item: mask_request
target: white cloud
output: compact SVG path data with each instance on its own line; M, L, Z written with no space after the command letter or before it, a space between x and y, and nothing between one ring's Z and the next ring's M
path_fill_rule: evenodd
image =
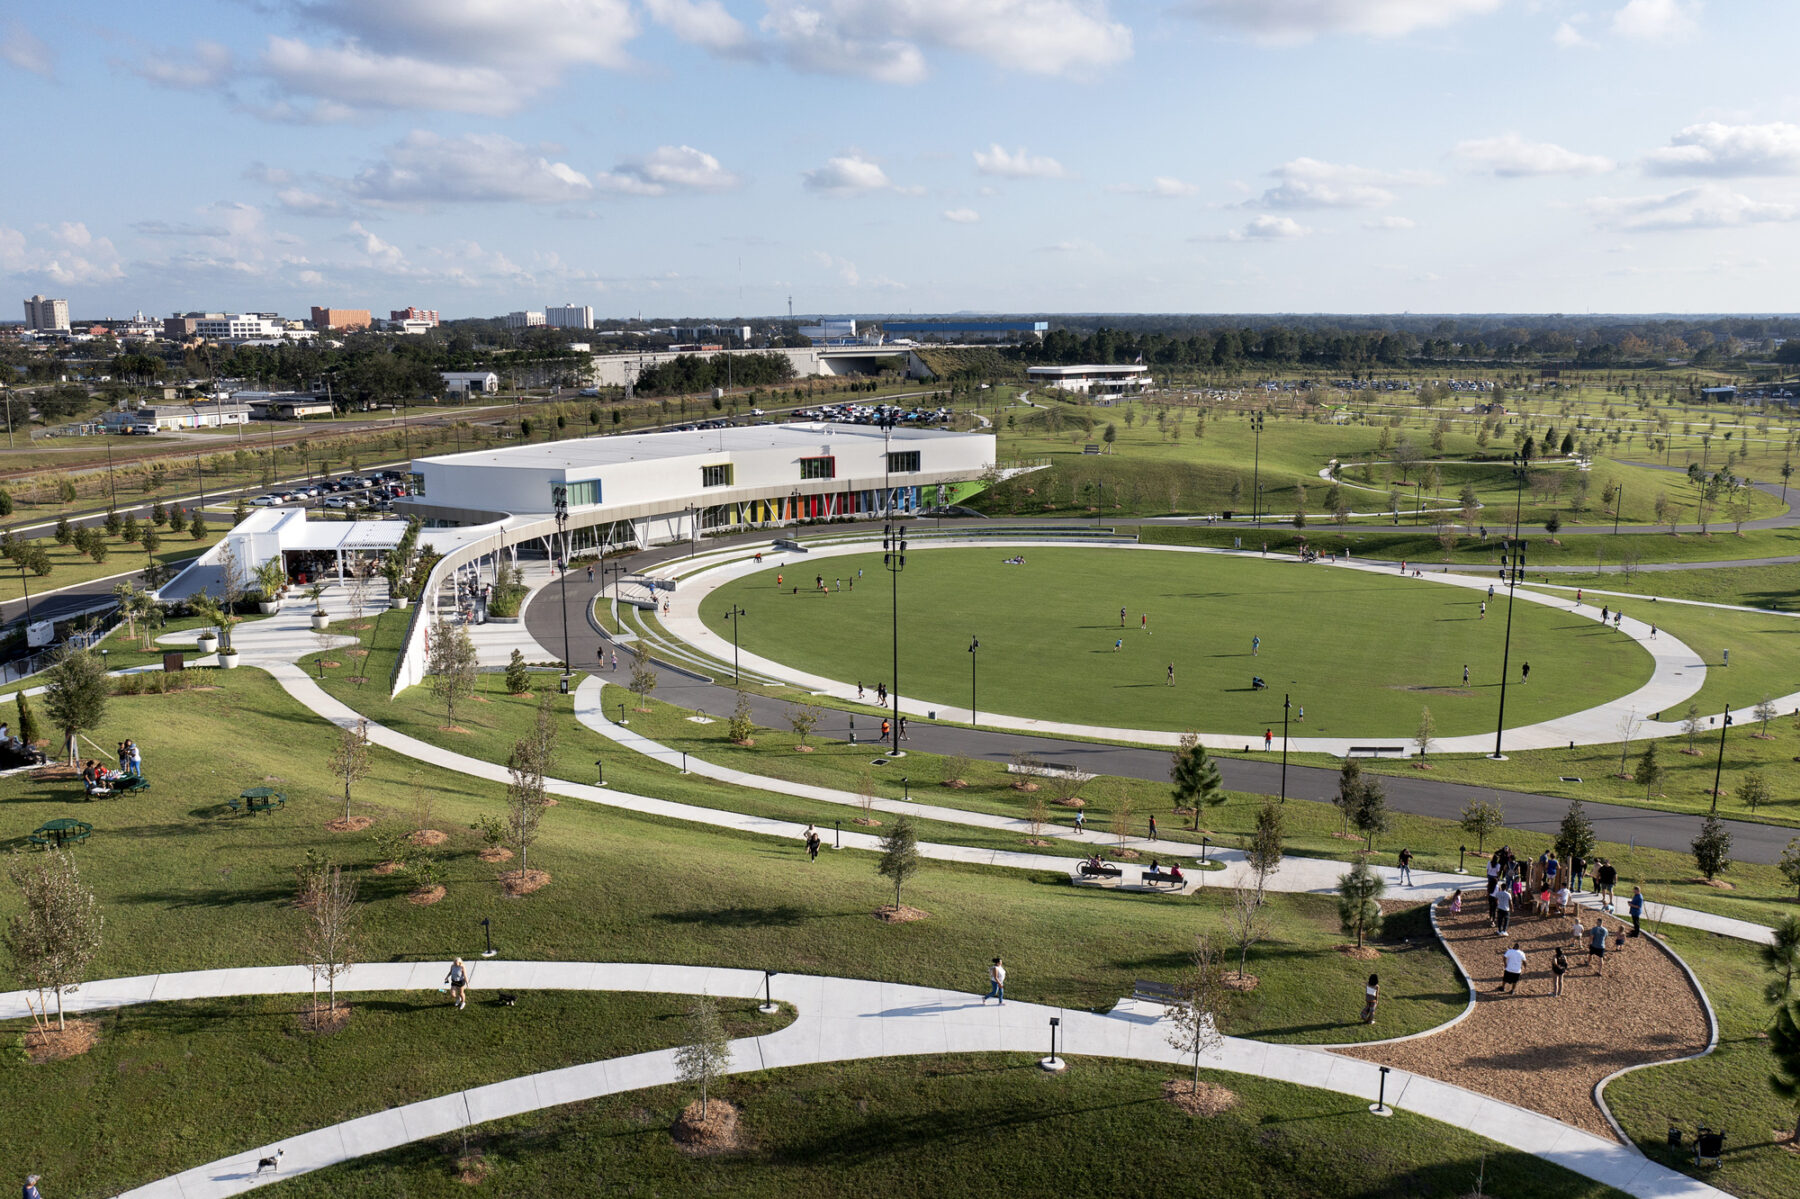
M1032 156L1022 147L1010 153L996 142L986 151L974 151L973 155L977 170L982 174L1014 178L1044 178L1051 179L1066 178L1068 173L1056 159L1045 156Z
M20 21L15 19L7 23L4 39L0 41L0 59L21 70L47 78L54 76L54 53Z
M1440 28L1469 17L1489 13L1499 8L1502 0L1186 0L1179 10L1193 16L1244 31L1258 40L1280 43L1301 42L1332 34L1352 34L1376 37L1399 37L1421 29Z
M447 202L521 202L542 204L567 203L592 197L593 181L564 162L556 162L501 134L470 134L451 139L426 131L415 131L385 150L381 161L359 173L348 185L353 197L375 204L423 205Z
M397 246L385 241L367 229L359 222L352 222L349 228L348 240L359 247L371 265L391 270L401 267L404 263L404 256Z
M1374 231L1403 231L1415 228L1416 224L1412 219L1399 216L1389 215L1363 222L1363 228Z
M1279 182L1259 197L1246 202L1248 206L1283 209L1382 207L1396 198L1390 188L1396 186L1425 185L1437 182L1436 177L1424 172L1389 172L1345 164L1334 164L1303 157L1291 161L1270 172Z
M1597 197L1587 202L1588 210L1602 226L1631 231L1669 231L1697 229L1737 228L1756 224L1800 221L1800 208L1793 204L1758 201L1718 184L1705 184L1673 193L1633 197Z
M716 157L687 145L675 146L663 145L642 158L622 163L612 171L595 176L600 189L639 195L660 196L674 191L717 192L729 190L739 185L738 177L724 168Z
M1527 141L1515 132L1497 137L1462 141L1454 148L1453 155L1473 169L1504 177L1521 177L1566 174L1596 174L1611 171L1615 165L1612 160L1601 156L1580 154L1553 143Z
M653 21L666 28L682 41L718 53L734 54L743 52L749 45L750 35L744 26L717 0L644 0L644 9Z
M1631 0L1613 14L1611 30L1619 36L1635 40L1668 41L1687 36L1697 31L1698 3L1679 0Z
M281 187L276 194L277 202L283 210L293 215L317 217L335 217L344 214L344 206L338 201L300 187Z
M1581 32L1574 19L1560 22L1552 37L1552 43L1561 49L1571 49L1593 45Z
M322 47L292 38L271 37L259 67L282 92L348 108L427 109L503 116L520 110L532 90L514 83L505 72L493 67L466 63L440 63L413 57L379 54L353 43Z
M1670 175L1753 176L1785 175L1800 172L1800 126L1781 122L1759 125L1729 125L1712 122L1685 127L1672 137L1669 146L1652 152L1645 163L1652 173Z
M536 78L540 87L555 83L555 74L568 66L588 64L617 69L630 65L625 46L640 30L627 0L383 0L378 5L361 0L310 0L296 6L303 16L387 55L423 57L448 63L471 62L499 68L522 79Z
M221 44L204 40L197 43L192 53L185 56L177 52L163 51L126 65L135 73L154 84L178 90L197 90L217 87L230 80L235 66L231 52Z
M976 210L967 207L945 210L942 214L942 218L953 223L970 224L979 222L980 216Z
M1147 185L1125 184L1109 185L1108 190L1117 194L1144 195L1159 198L1185 198L1195 195L1199 190L1197 185L1169 177L1157 176Z
M94 235L83 222L63 222L53 228L37 227L41 237L35 240L16 229L0 226L0 273L16 275L48 285L65 287L111 282L124 276L119 253L109 238Z
M795 69L809 72L860 77L891 84L914 84L926 76L925 56L914 43L889 37L852 35L822 10L783 0L775 0L760 24L762 31L773 39L785 61Z
M1231 236L1233 240L1290 240L1306 236L1313 231L1289 217L1279 217L1265 214L1256 217Z
M855 152L846 155L830 158L823 166L806 171L802 175L804 186L810 190L842 195L854 195L892 189L894 184L880 165Z

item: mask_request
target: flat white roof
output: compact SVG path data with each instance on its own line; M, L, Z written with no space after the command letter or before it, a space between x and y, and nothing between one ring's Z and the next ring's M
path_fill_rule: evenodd
M298 551L372 550L389 549L399 545L408 522L400 520L308 521L306 510L298 508L264 508L253 511L231 531L238 534L272 532L276 534L280 549Z
M828 422L807 422L671 432L591 437L498 449L487 449L417 459L435 465L498 466L573 469L765 449L787 449L815 454L837 442L881 442L884 434L879 427ZM940 430L897 427L890 434L895 446L957 436Z
M1121 365L1097 365L1033 366L1028 368L1028 375L1041 375L1057 377L1106 374L1139 374L1148 372L1149 366L1135 364Z

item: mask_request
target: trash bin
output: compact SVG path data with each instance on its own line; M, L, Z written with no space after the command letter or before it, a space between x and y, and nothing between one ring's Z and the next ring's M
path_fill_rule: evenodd
M163 669L167 672L179 672L184 670L184 652L178 651L168 651L163 654Z

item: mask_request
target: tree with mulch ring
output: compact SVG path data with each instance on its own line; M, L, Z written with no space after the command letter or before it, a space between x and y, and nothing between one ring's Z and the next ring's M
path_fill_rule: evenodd
M1164 1100L1193 1117L1211 1117L1220 1115L1234 1107L1238 1101L1237 1095L1227 1088L1203 1081L1184 1079L1165 1081L1162 1092Z
M685 1043L676 1049L675 1056L678 1077L682 1082L700 1085L700 1098L686 1107L671 1129L678 1144L690 1154L709 1154L729 1151L738 1147L738 1110L724 1101L709 1101L709 1086L729 1070L732 1057L728 1036L719 1015L717 1004L709 995L696 998L688 1014Z
M100 949L103 920L93 891L84 884L73 854L49 849L39 861L15 861L7 873L17 889L22 908L0 932L0 939L26 992L36 991L40 1003L32 1013L37 1050L47 1057L65 1057L84 1052L94 1043L91 1030L70 1035L62 1004L63 992L77 988L84 980L86 967ZM54 995L57 1011L56 1028L49 1027L46 991Z
M548 872L533 868L504 872L498 877L505 894L510 897L517 897L533 893L545 886L552 880Z
M896 924L913 922L930 918L928 912L908 905L903 905L897 908L890 905L883 905L874 912L875 918L885 923Z
M903 884L917 873L921 863L914 824L910 816L902 815L897 818L893 827L882 839L882 852L877 867L878 874L893 881L895 889L895 901L890 910L898 917L906 910L902 902Z
M736 1106L723 1099L713 1099L705 1104L698 1100L689 1103L671 1127L671 1134L680 1150L690 1157L706 1157L740 1152L743 1147L739 1125L740 1113Z
M439 830L430 828L418 829L407 835L407 840L415 846L426 847L441 845L448 839L447 834Z
M373 822L372 818L364 816L350 816L337 818L327 822L324 827L332 832L361 832L372 826Z

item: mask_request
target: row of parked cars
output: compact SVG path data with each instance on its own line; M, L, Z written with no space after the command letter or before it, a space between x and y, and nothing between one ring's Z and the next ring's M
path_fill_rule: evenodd
M889 404L872 405L849 403L840 403L794 412L791 419L811 421L828 421L866 425L881 425L891 420L896 426L925 426L946 423L952 415L949 408L905 407Z
M251 499L252 505L265 507L319 502L322 507L331 509L372 508L386 510L391 508L393 500L409 493L402 472L389 470L361 476L350 475L264 494Z

